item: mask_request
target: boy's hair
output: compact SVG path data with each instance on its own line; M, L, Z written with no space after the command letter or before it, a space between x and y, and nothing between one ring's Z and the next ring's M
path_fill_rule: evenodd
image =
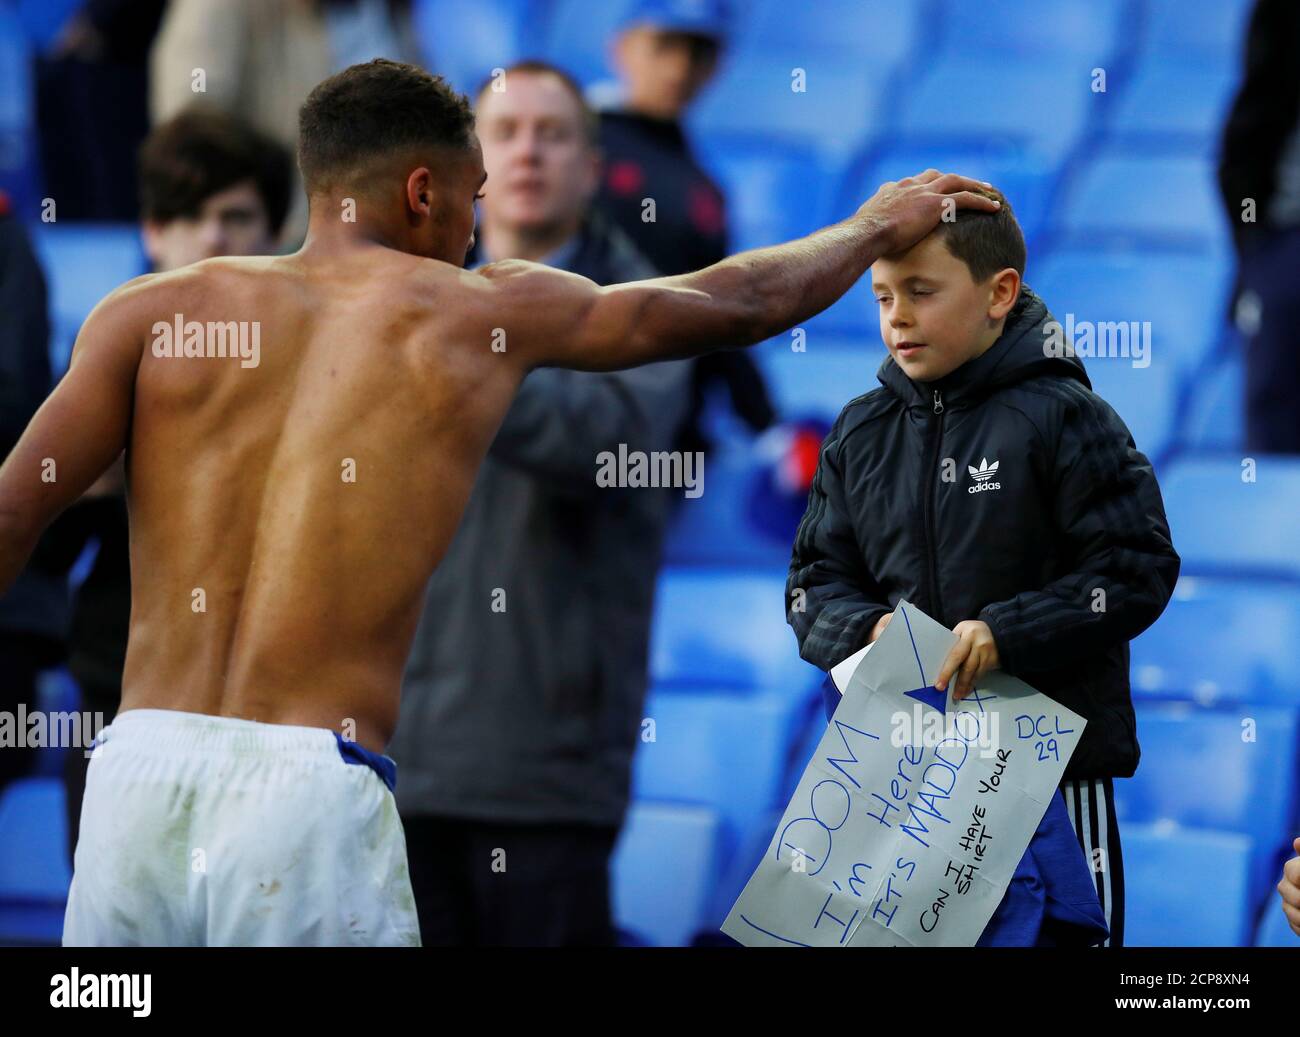
M508 85L510 74L550 75L558 79L573 98L579 113L582 131L589 144L596 145L599 140L599 117L588 102L579 83L564 69L545 61L534 59L527 59L512 64L501 71L500 76ZM481 102L483 96L499 78L494 73L483 80L475 94L476 104Z
M975 282L982 282L1000 270L1013 267L1023 280L1027 256L1023 234L1009 202L998 189L975 189L977 193L1001 202L1000 208L992 213L961 208L955 211L955 221L940 221L935 231L951 253L966 264Z
M379 58L350 67L324 80L312 90L299 112L298 162L308 194L346 183L375 157L417 147L468 149L473 141L474 112L467 98L450 87L443 78L412 65Z
M292 179L292 161L288 150L237 118L219 110L204 106L189 108L154 128L141 146L138 159L141 212L144 219L161 223L196 216L208 198L238 183L252 179L264 205L271 235L279 235L289 208Z

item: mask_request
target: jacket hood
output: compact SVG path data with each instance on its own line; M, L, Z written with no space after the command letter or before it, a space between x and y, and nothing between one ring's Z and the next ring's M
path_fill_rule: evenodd
M878 372L879 381L907 404L929 405L934 391L942 391L946 401L953 402L977 397L1014 383L1041 376L1074 379L1091 388L1083 363L1077 356L1051 356L1043 348L1049 337L1046 326L1055 320L1043 301L1027 284L1022 284L1019 298L1008 315L1001 335L986 352L934 382L917 382L905 375L892 356L885 359Z

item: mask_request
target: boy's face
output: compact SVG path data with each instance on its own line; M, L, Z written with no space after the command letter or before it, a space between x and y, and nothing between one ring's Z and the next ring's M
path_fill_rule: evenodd
M879 304L881 336L891 356L909 378L920 383L938 380L987 350L1001 333L1005 317L1018 295L1020 278L1013 268L1000 271L981 283L974 280L967 265L951 253L938 235L931 234L907 251L880 258L871 269L873 292Z

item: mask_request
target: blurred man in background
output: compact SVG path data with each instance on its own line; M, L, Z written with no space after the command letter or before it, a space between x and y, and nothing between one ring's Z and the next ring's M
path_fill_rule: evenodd
M49 329L45 280L21 221L10 210L9 198L0 192L0 310L5 316L0 322L0 456L7 456L50 390L51 374L48 350ZM44 543L11 589L0 597L0 711L17 715L20 705L29 711L36 710L37 679L41 671L59 662L66 619L66 584L55 567L48 566ZM0 797L9 783L25 776L35 763L36 749L30 746L8 745L0 747Z
M404 775L396 794L406 833L412 883L424 945L607 945L613 943L608 886L609 859L627 806L631 765L646 687L647 647L660 548L672 490L597 486L599 453L670 450L690 402L691 362L676 361L607 374L542 368L528 374L482 466L457 534L431 581L404 683L401 718L390 751ZM476 119L488 178L471 266L509 258L534 260L610 284L655 276L627 237L588 208L601 177L594 118L575 83L559 69L529 61L510 68L479 91Z
M288 209L291 184L291 157L285 149L233 116L207 108L187 110L153 130L139 154L139 187L143 239L152 272L170 271L215 256L271 254ZM127 513L121 460L54 524L49 535L62 559L73 560L91 540L98 544L92 568L76 595L71 623L69 669L81 687L84 711L102 713L105 724L111 722L120 701L131 604ZM75 850L88 761L82 752L68 752L65 765L70 855ZM122 270L123 282L140 271Z
M1245 449L1258 452L1300 454L1300 423L1295 414L1295 399L1300 393L1300 236L1300 64L1295 57L1300 44L1300 6L1292 0L1259 0L1250 22L1243 80L1224 132L1218 177L1239 257L1236 321L1245 346Z
M613 43L615 62L625 91L622 107L601 113L600 143L607 161L599 204L663 275L685 274L716 263L728 254L725 201L720 190L695 159L681 123L686 110L713 77L727 32L728 12L725 0L639 0L631 9ZM706 445L697 424L709 385L725 383L734 411L756 432L768 428L776 418L761 375L748 352L734 351L711 354L696 360L692 412L682 446L690 451ZM654 200L654 219L647 222L645 199Z

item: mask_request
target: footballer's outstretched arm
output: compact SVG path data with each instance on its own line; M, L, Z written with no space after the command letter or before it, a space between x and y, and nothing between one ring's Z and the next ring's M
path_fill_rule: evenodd
M528 366L558 366L589 370L615 369L760 342L814 316L840 298L879 257L910 247L936 227L945 213L963 207L994 211L998 203L978 192L985 184L964 177L932 171L885 185L849 219L784 245L743 252L693 274L601 287L580 276L520 260L490 264L479 271L480 312L504 330L511 348Z

